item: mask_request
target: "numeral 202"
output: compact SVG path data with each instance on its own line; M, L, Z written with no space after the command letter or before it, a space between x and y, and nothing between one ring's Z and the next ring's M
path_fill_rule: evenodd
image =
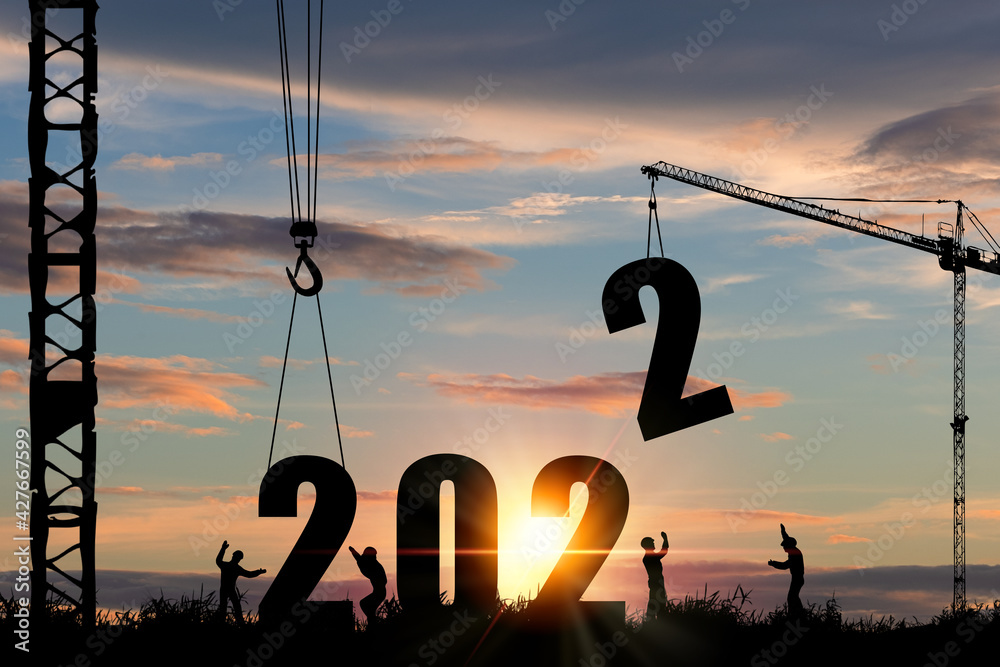
M397 494L397 586L399 599L404 608L418 609L440 604L440 486L445 480L453 483L455 491L455 605L488 612L497 600L498 557L497 488L489 471L476 460L456 454L437 454L418 459L403 472ZM296 498L300 484L311 481L316 491L316 500L309 520L260 604L261 618L284 616L296 603L307 599L340 549L352 525L356 509L356 489L350 476L337 462L318 456L294 456L275 463L265 476L259 490L259 516L296 516ZM578 602L621 535L628 512L629 498L626 480L610 462L591 456L565 456L546 464L532 485L532 515L565 517L569 511L570 489L578 481L588 485L588 504L579 526L533 604L544 610Z

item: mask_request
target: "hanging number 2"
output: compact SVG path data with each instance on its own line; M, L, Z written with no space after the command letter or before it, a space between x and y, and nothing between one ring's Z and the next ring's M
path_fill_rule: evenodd
M640 287L648 285L655 289L659 302L659 316L645 384L637 418L643 437L646 441L700 424L735 412L725 385L681 398L696 343L701 314L700 294L694 278L681 264L667 258L653 257L634 261L621 267L610 276L603 291L602 306L609 332L613 334L646 322L638 296Z

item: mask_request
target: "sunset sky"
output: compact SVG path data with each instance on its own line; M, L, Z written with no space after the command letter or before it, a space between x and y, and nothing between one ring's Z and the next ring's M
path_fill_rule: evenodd
M326 3L316 258L325 278L322 301L346 463L360 496L353 528L323 581L331 597L362 598L369 590L345 547L375 546L395 588L395 495L402 471L422 456L450 451L470 455L491 471L499 491L501 596L532 595L547 576L579 519L530 518L534 476L552 459L578 454L607 458L629 483L630 507L624 531L584 598L645 605L640 539L667 531L672 546L664 564L669 596L753 588L753 605L769 610L783 601L789 577L765 565L781 557L779 522L799 541L807 567L803 598L820 604L836 594L846 613L930 617L952 602L952 279L932 256L669 181L656 184L665 253L691 271L701 290L702 318L687 389L728 386L735 414L644 443L635 419L659 311L652 289L640 293L648 324L610 335L599 312L605 280L620 266L645 256L649 186L639 167L661 160L787 196L963 200L994 233L1000 232L1000 7L994 3L719 0L713 3L585 2ZM172 596L218 585L214 557L224 538L269 576L245 584L258 600L295 541L313 503L303 487L298 518L258 518L258 484L267 462L292 295L283 267L293 265L275 9L267 2L102 0L98 14L100 144L96 170L101 206L98 224L98 604L134 606L161 588ZM28 310L27 2L0 6L0 411L2 451L13 460L15 428L28 426ZM967 312L967 546L969 599L1000 597L1000 410L999 279L970 272ZM314 299L299 299L274 455L312 454L340 461ZM956 219L954 204L862 205L860 216L916 233ZM297 113L305 110L305 2L287 2ZM54 143L49 162L66 164L70 147ZM13 498L13 474L0 475L0 497ZM968 244L988 247L970 227ZM858 203L831 203L856 215ZM12 503L0 513L14 525Z

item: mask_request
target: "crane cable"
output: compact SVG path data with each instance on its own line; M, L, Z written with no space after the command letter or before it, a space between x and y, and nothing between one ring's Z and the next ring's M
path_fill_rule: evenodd
M306 215L303 220L292 102L291 74L288 53L287 26L283 0L276 0L284 114L292 227L290 232L294 238L303 237L303 241L295 244L301 251L296 267L295 277L304 262L313 275L314 285L309 289L303 289L295 281L292 273L286 269L294 290L288 334L285 349L268 461L268 470L271 467L282 394L288 359L296 305L298 295L315 296L316 300L331 398L342 465L346 469L342 440L322 311L318 292L322 284L321 275L305 251L313 245L317 232L315 223L316 219L318 184L318 159L323 30L324 0L320 0L320 7L316 107L315 149L309 145L313 136L311 120L311 0L307 4L307 64Z
M652 223L655 218L661 256L665 258L657 210L657 204L655 194L655 184L656 178L652 173L649 176L651 187L650 198L648 204L649 212L649 216L647 232L647 260L650 256L651 237Z

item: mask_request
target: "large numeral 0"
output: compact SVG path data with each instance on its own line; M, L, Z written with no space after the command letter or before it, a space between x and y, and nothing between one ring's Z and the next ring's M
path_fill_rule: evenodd
M565 517L570 508L569 500L571 488L575 482L586 482L588 490L588 505L577 529L549 577L539 592L534 604L538 608L548 609L577 603L613 548L625 524L629 505L629 494L624 477L611 463L598 458L587 456L566 456L550 462L539 472L532 489L531 508L533 517Z
M475 460L453 454L437 454L421 458L406 469L401 478L397 496L397 584L400 603L407 609L430 608L439 604L440 576L440 484L446 480L453 481L455 490L455 606L486 611L492 608L497 598L498 560L498 526L497 493L495 483L487 469Z
M645 384L637 418L644 440L650 440L733 413L731 401L725 386L713 388L701 393L681 398L695 348L701 315L700 295L695 280L682 265L670 259L653 257L632 262L621 267L608 279L603 292L602 305L609 332L614 333L646 322L638 296L639 289L646 284L654 288L659 300L659 316Z
M261 618L267 620L287 616L296 604L304 602L313 591L342 545L352 525L356 513L357 493L352 479L345 469L330 459L314 456L293 456L274 463L262 481L259 492L258 516L263 517L297 517L297 497L300 484L310 482L315 486L316 498L312 513L294 546L260 603L259 611Z

